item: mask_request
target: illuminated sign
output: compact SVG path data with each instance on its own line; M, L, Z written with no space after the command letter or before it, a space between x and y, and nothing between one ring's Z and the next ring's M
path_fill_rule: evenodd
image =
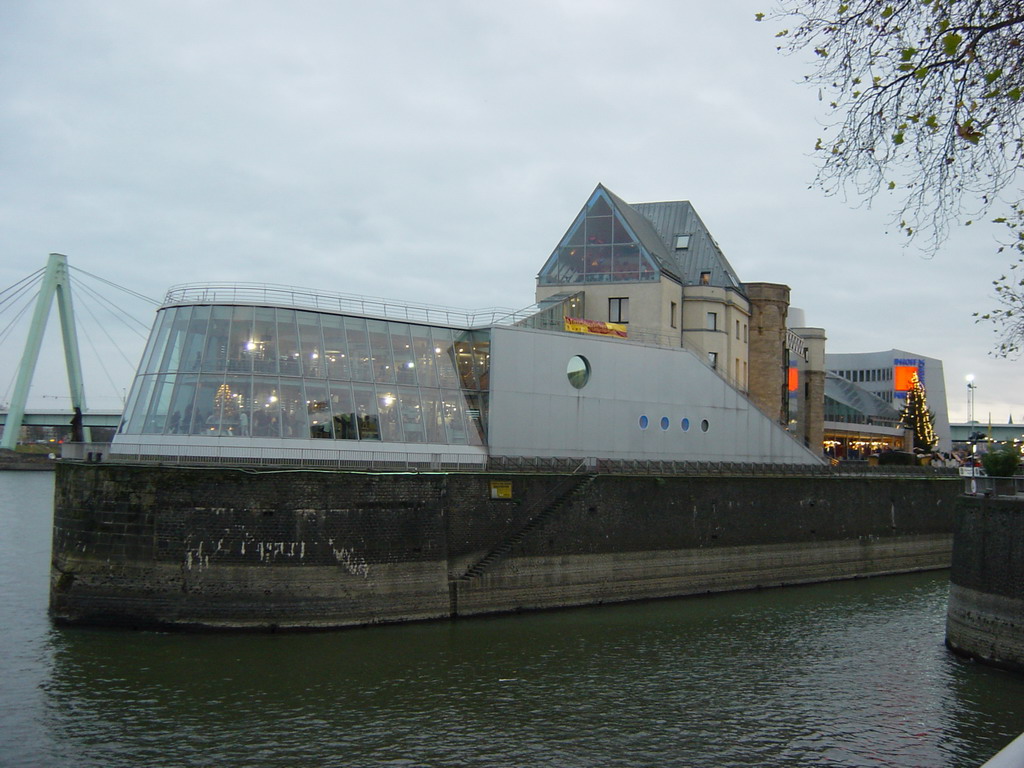
M565 330L570 332L594 334L615 336L621 338L626 338L627 334L626 326L622 324L603 322L576 318L564 317Z
M789 391L793 392L797 391L799 384L799 375L797 367L790 367L788 370L788 375L787 382Z
M909 392L912 388L912 381L914 373L916 373L923 386L924 380L924 372L925 364L923 360L915 359L894 359L893 364L893 388L895 392Z

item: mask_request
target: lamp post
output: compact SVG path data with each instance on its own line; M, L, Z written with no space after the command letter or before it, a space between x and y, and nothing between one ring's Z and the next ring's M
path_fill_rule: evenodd
M976 386L974 382L975 378L974 374L968 374L966 377L968 393L968 423L973 425L974 419L974 393Z

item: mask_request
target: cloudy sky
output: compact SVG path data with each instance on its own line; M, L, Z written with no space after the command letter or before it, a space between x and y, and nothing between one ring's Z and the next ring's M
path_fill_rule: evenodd
M0 3L0 290L42 268L49 252L66 253L71 266L157 300L175 283L221 281L284 284L464 308L524 307L532 303L536 273L598 182L630 202L689 199L743 280L787 283L808 324L826 328L830 352L863 352L898 348L943 360L951 420L966 418L968 372L976 376L976 417L1024 422L1021 364L989 356L997 338L989 327L974 325L972 312L993 306L992 283L1009 260L994 253L996 231L977 226L955 233L946 249L930 260L903 246L883 197L870 210L810 189L815 170L811 151L826 115L815 91L800 84L807 61L775 52L774 27L753 20L770 3L757 0L522 0L510 4L476 0L295 0L37 0ZM89 406L117 408L144 342L104 316L101 302L81 293L79 310ZM67 393L58 349L50 338L29 401L39 407L58 407ZM9 399L25 331L16 332L12 310L1 313L0 403ZM92 286L148 325L154 308L97 282Z

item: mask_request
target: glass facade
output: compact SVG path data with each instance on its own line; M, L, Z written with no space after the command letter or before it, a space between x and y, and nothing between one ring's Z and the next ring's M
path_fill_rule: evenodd
M657 281L661 277L655 261L641 244L635 234L602 192L598 190L579 215L568 232L540 272L538 281L542 285L558 285L597 282L622 282Z
M189 305L160 310L121 424L121 434L322 439L463 445L484 445L486 433L490 335L488 330L463 330L275 307L212 305Z

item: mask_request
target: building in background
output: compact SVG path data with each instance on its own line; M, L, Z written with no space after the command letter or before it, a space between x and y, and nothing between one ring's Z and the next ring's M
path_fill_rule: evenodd
M900 425L900 418L915 371L925 390L928 407L934 415L933 423L938 439L937 450L947 452L952 448L942 361L900 349L886 351L867 353L831 353L824 356L827 373L825 392L825 444L828 451L840 458L857 458L885 449L909 449L904 429Z

